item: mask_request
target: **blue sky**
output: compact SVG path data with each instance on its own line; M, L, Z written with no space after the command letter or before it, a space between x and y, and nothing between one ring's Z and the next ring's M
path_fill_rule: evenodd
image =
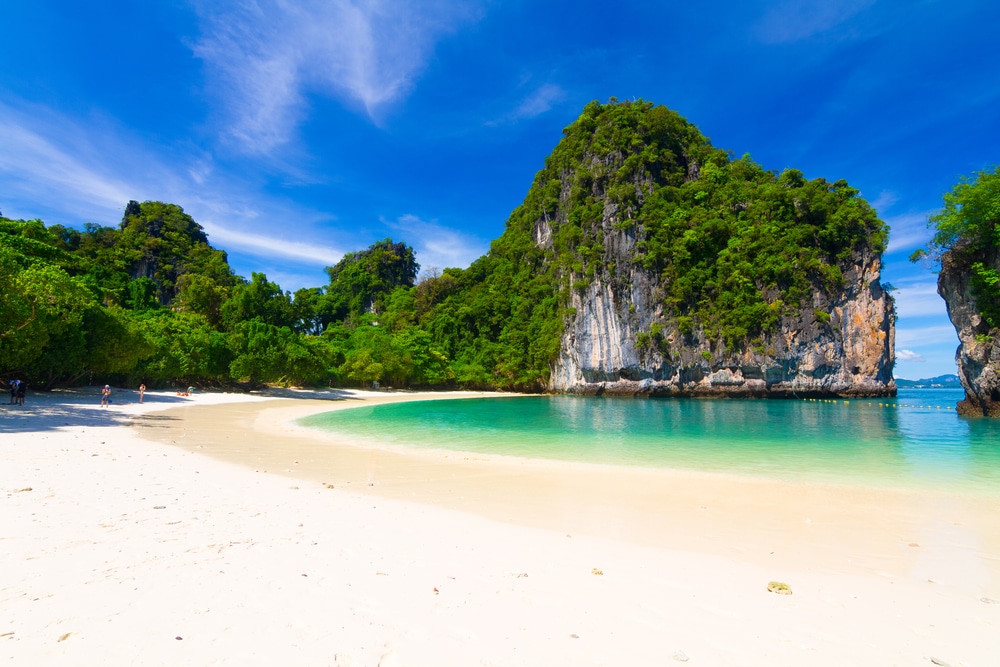
M226 250L236 272L262 271L287 290L326 283L323 267L388 235L413 245L422 267L465 266L488 249L566 127L589 100L641 98L673 108L699 127L719 147L751 156L768 169L799 168L810 178L846 179L872 203L893 230L882 279L895 285L899 313L896 377L916 378L954 372L956 338L935 288L934 268L909 264L907 255L927 240L926 218L960 177L1000 163L1000 67L995 43L1000 3L968 0L890 2L878 0L664 2L512 1L349 2L341 0L200 0L75 2L36 0L0 4L5 46L0 55L0 210L6 216L70 225L118 223L128 199L178 203L205 227L213 244Z

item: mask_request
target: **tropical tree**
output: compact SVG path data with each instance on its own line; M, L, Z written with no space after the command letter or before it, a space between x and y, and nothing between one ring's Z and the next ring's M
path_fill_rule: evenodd
M1000 167L981 171L970 178L963 178L944 197L944 207L928 220L936 232L927 248L916 251L911 257L914 262L926 257L939 262L946 251L958 265L970 272L973 294L981 314L992 327L1000 327Z

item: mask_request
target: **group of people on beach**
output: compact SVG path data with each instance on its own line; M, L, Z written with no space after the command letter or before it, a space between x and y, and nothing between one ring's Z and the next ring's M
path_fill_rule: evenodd
M10 399L10 404L24 405L26 390L26 382L16 378L9 381Z
M110 385L106 384L102 390L102 396L101 407L107 407L112 401L111 397L112 391ZM143 382L138 389L139 398L138 399L138 403L142 405L146 387Z
M110 385L106 384L102 390L102 394L101 407L107 407L112 401L111 395L112 391ZM139 396L138 403L142 405L146 388L145 384L140 384L138 391ZM185 396L185 397L193 395L195 390L193 386L189 386L186 391L181 392L177 392L177 396Z
M25 401L26 389L27 383L19 378L9 380L8 384L10 395L10 400L9 404L23 406ZM107 383L102 389L101 407L108 407L112 401L112 388ZM146 388L145 383L139 385L138 390L138 403L142 404ZM194 392L194 386L186 388L188 390L176 393L180 396L191 396ZM2 386L2 380L0 380L0 386Z

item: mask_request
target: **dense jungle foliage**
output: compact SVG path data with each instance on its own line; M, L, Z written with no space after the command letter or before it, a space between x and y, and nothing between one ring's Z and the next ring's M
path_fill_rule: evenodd
M620 281L623 260L655 273L663 287L665 313L686 333L696 331L733 349L748 345L775 327L780 316L809 302L815 290L835 292L842 287L842 270L859 252L882 253L888 232L856 190L842 181L806 180L799 171L769 172L746 156L737 160L713 146L686 120L661 105L615 101L589 104L569 127L488 253L466 269L431 271L417 282L418 266L411 247L386 239L327 268L329 284L289 294L257 272L248 280L233 274L222 251L212 248L202 228L177 205L129 202L117 229L87 224L80 230L0 217L0 376L20 375L37 387L96 380L135 384L329 383L541 389L547 383L574 290L581 292L595 280ZM609 247L615 234L634 240L635 255L624 260Z
M973 294L981 315L993 329L1000 327L1000 166L991 170L983 170L971 178L964 178L948 193L944 194L944 208L929 218L929 222L936 232L927 249L918 250L910 258L915 261L927 258L940 262L943 253L948 252L959 267L969 272Z
M721 340L731 349L751 344L756 336L773 329L782 313L795 311L817 291L835 293L842 288L843 270L859 252L883 253L889 233L872 208L844 181L807 180L794 168L775 175L744 156L737 161L715 147L691 124L667 108L640 101L615 104L590 103L540 170L524 204L511 215L505 234L505 251L516 237L519 249L531 258L545 252L547 269L559 283L565 296L569 288L584 291L593 279L614 280L615 260L606 243L609 235L619 231L637 240L634 261L658 276L664 289L668 316L675 318L684 334L700 329L708 340ZM539 220L551 230L551 242L546 249L532 248L531 232Z

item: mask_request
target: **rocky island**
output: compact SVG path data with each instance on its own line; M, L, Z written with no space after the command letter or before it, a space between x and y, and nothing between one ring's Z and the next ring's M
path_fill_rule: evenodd
M949 317L955 327L960 343L956 353L956 363L959 369L959 378L967 396L957 407L960 415L1000 417L1000 329L991 325L978 309L972 287L971 275L956 256L947 253L942 261L942 268L938 281L938 292L946 302ZM992 265L1000 270L1000 262L994 256Z
M1000 168L978 173L974 179L965 179L944 197L945 207L930 219L937 231L928 248L914 253L913 260L929 257L940 262L941 269L938 280L938 292L946 304L949 317L961 342L956 352L958 375L967 397L956 407L962 415L1000 417Z
M777 174L763 170L747 156L737 161L714 147L690 123L662 106L628 103L588 106L540 171L523 207L512 216L505 236L524 236L525 224L530 224L530 239L543 255L538 271L552 274L564 302L557 357L551 361L548 390L564 392L707 396L893 396L894 302L879 281L886 230L871 208L845 182L807 181L796 169Z

